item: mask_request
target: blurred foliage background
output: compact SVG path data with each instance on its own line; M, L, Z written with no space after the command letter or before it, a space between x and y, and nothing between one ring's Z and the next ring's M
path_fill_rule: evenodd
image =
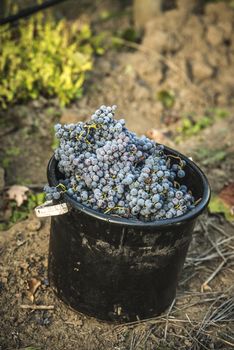
M84 82L86 74L92 67L92 56L95 49L92 45L91 40L91 31L88 25L78 25L78 23L69 24L64 20L56 21L51 15L40 13L31 17L23 26L19 26L14 31L7 28L1 33L0 60L0 105L5 108L10 104L38 98L41 93L46 97L57 96L62 106L65 105L72 100L81 96L82 92L82 86Z

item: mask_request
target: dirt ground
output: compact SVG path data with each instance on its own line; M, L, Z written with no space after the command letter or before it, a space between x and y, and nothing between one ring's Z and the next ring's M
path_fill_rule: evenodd
M0 155L5 161L5 188L15 183L42 187L46 180L46 167L52 152L53 136L52 125L59 120L64 123L84 120L101 104L118 104L118 117L125 117L129 128L142 135L152 129L168 131L164 141L181 151L198 163L208 176L213 193L217 193L233 181L234 159L233 137L234 133L234 85L231 73L234 69L234 38L233 34L234 14L229 5L222 2L208 5L202 15L188 15L184 8L178 8L167 12L147 24L141 44L126 43L120 51L111 50L102 57L97 58L83 97L66 109L59 108L56 100L50 101L44 99L1 111L1 144ZM234 270L234 226L221 215L206 212L198 221L179 285L176 299L172 308L160 317L119 325L102 322L73 311L57 299L50 288L47 277L47 262L50 219L37 219L32 212L28 219L14 225L11 229L0 233L0 350L26 349L51 349L117 350L226 349L234 349L234 307L233 292ZM175 142L175 133L184 115L195 113L195 119L204 114L207 108L218 107L229 111L229 117L217 121L194 136ZM165 109L156 96L160 90L174 91L175 103L172 109ZM33 302L28 290L28 284L33 278L40 283ZM211 154L221 150L225 153L222 159L211 158ZM42 310L34 308L40 305ZM131 22L128 17L125 22Z
M5 243L1 251L1 320L2 324L0 341L1 349L17 349L31 346L42 349L158 349L231 349L232 335L231 322L221 323L219 313L225 315L225 301L230 303L233 291L231 287L234 277L233 262L229 261L230 252L228 246L219 245L227 260L221 271L202 294L200 290L202 284L219 265L222 259L213 247L211 241L224 241L231 242L232 226L218 217L211 217L207 220L205 215L197 226L179 285L176 302L167 321L167 314L144 322L139 322L127 325L117 325L101 322L72 311L56 298L48 284L47 275L47 261L49 230L49 220L41 220L31 217L26 221L17 224L9 231L4 233ZM27 281L33 278L40 280L41 284L35 296L35 305L30 301L27 292ZM29 309L34 305L53 306L52 310L37 310ZM233 318L233 305L227 317ZM22 309L22 305L30 305L28 309ZM202 331L198 329L203 320ZM213 327L209 324L213 322Z

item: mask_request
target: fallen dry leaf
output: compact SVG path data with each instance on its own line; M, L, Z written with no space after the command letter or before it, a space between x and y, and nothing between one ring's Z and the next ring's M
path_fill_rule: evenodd
M28 297L32 303L33 301L34 303L34 296L37 290L41 284L41 281L35 278L32 278L32 279L28 281Z
M207 292L213 291L212 290L212 288L207 284L205 283L201 285L201 291L202 293Z
M17 204L17 205L19 208L26 199L27 201L27 196L26 194L29 190L29 188L25 186L17 185L13 185L8 189L7 194L10 200L15 200Z
M228 221L233 221L234 219L234 182L232 182L224 187L217 196L213 195L209 204L209 209L211 213L223 213Z
M224 187L219 194L219 196L228 206L233 207L234 205L234 183L230 183L230 184Z

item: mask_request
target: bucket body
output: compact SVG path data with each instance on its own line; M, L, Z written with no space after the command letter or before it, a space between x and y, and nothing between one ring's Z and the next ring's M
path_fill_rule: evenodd
M209 185L204 175L196 165L188 160L186 172L187 176L183 183L189 186L195 195L195 199L201 198L200 204L194 210L178 218L168 219L147 223L108 216L84 207L65 195L70 208L69 213L51 218L51 225L49 255L49 276L50 284L59 298L76 310L103 320L130 321L154 316L163 312L174 301L178 279L185 260L196 219L208 203L210 195ZM48 166L48 177L50 185L55 185L58 178L55 159L53 157ZM176 151L169 150L171 154L179 155ZM181 158L187 160L187 158L179 154Z

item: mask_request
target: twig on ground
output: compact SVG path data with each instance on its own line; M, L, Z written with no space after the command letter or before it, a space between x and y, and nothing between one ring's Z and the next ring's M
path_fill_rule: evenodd
M186 305L180 308L177 308L177 312L178 310L181 311L187 309L191 307L199 304L199 305L210 302L215 300L217 298L208 298L210 299L199 300L195 302L188 304L187 302Z
M234 343L232 343L224 339L217 336L217 339L223 342L228 345L232 346L234 349Z
M230 236L232 237L229 237L223 240L218 240L217 239L216 246L218 246L222 245L234 239L234 236ZM208 249L202 252L198 257L198 258L202 258L208 255L208 253L210 253L214 248L214 246L212 245L213 246ZM234 249L232 246L227 245L228 248L233 249Z
M173 325L183 329L184 333L188 334L187 335L191 340L194 344L195 342L197 343L201 346L200 347L199 349L203 349L208 350L210 349L208 348L202 343L201 343L199 339L194 338L190 332L183 326L179 324L176 323ZM193 347L189 348L192 349L192 348Z
M201 286L201 292L205 292L203 291L211 288L209 287L208 283L212 281L211 280L215 278L215 277L221 270L224 265L227 261L226 257L225 256L226 254L220 250L219 245L218 243L213 241L210 236L209 233L207 226L201 221L200 220L200 224L204 232L205 237L207 238L217 253L222 259L223 260L208 278ZM220 231L223 235L223 230L219 228L218 231L219 233ZM228 239L224 240L224 242L229 240L230 238L229 236ZM210 224L211 225L217 229L217 227Z
M183 298L189 296L195 296L197 295L203 297L203 296L213 294L211 295L219 294L223 294L223 291L215 291L207 292L202 294L201 292L191 291L184 291L183 294L180 295L180 294L177 295L177 299L179 298Z
M229 241L234 239L234 236L232 236L230 237L218 242L217 243L218 246L223 244L229 242Z
M201 286L201 290L202 294L205 290L209 289L211 290L209 286L208 285L210 281L211 283L211 281L219 272L222 268L226 262L226 258L225 261L224 259L212 274L211 274Z
M182 286L187 282L192 279L192 278L198 274L198 271L195 271L195 272L185 279L179 283L180 285L181 286Z
M33 305L23 304L19 306L21 307L19 308L24 309L39 310L52 310L54 309L54 305Z
M230 237L230 235L226 233L223 229L218 226L213 224L214 223L209 223L210 228L211 227L222 234L223 235L227 237Z
M191 328L194 328L194 326L191 321L187 313L185 315L188 320L189 324L193 327Z
M157 326L153 326L153 328L152 326L150 330L149 330L147 335L146 335L143 345L145 349L145 345L149 337L152 333L153 331L156 327Z
M209 232L207 226L208 225L206 225L201 221L200 220L200 224L203 229L205 233L205 237L206 237L217 252L223 260L226 260L219 248L216 241L215 243L211 238L209 234Z
M230 307L233 308L234 306L234 298L228 299L223 303L216 308L214 312L211 312L216 303L224 297L224 294L218 296L215 300L210 306L207 311L200 324L200 326L196 334L196 338L197 340L200 335L208 326L209 325L213 324L218 321L217 313L219 316L226 312L225 317L230 321L229 313L228 312ZM227 308L225 308L226 304L231 302L231 306ZM232 285L226 292L226 293L230 291L232 289ZM222 311L222 310L224 306L224 311Z
M209 261L215 258L220 257L220 255L218 254L212 253L214 254L210 254L210 255L203 258L188 257L187 260L187 266L190 264L188 263L193 264L197 266L201 264L202 262ZM233 252L225 252L227 253L223 253L224 258L225 257L229 257L229 258L234 256Z
M134 332L133 330L132 334L130 346L130 350L132 350L134 345L135 345L135 341Z
M166 321L164 333L164 337L165 341L167 337L167 332L169 320L169 316L174 305L176 300L176 297L171 304L166 316Z
M145 333L143 332L139 332L137 328L136 330L133 330L131 339L130 350L138 349L145 337Z

